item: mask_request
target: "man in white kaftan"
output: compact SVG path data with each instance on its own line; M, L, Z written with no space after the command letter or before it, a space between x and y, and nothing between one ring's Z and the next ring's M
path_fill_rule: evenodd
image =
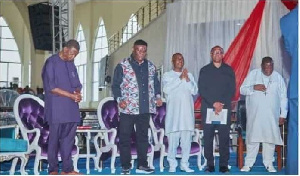
M275 145L283 145L280 131L279 124L283 124L287 114L287 91L285 83L282 76L277 72L273 70L273 61L271 57L266 57L262 59L261 69L256 69L251 71L244 81L240 89L241 94L246 95L247 118L246 131L246 135L247 155L245 159L245 164L241 171L248 172L255 162L257 154L259 150L259 144L262 143L263 149L262 153L264 165L269 172L277 172L273 165Z
M167 107L166 112L165 128L165 132L168 138L169 145L167 158L170 166L169 172L176 172L177 163L176 159L177 149L180 140L182 156L180 167L181 170L187 172L194 172L194 170L190 169L188 161L191 148L192 136L194 132L194 104L192 95L196 95L198 90L197 85L192 74L188 73L187 69L183 69L184 61L183 55L179 53L175 53L172 58L173 70L166 72L163 76L163 91L166 95L166 103Z

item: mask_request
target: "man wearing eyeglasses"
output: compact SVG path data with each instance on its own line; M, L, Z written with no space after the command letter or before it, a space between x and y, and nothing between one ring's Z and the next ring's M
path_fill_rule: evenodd
M228 166L229 154L229 145L230 137L229 139L230 126L231 104L231 100L234 95L235 91L235 75L232 68L228 65L223 62L224 53L223 49L219 46L214 46L211 50L211 54L212 62L202 68L200 71L198 83L199 93L201 97L201 108L202 120L204 135L204 155L207 160L207 165L206 172L214 172L215 170L214 164L213 147L213 143L215 132L215 130L218 130L219 140L219 151L220 155L219 164L219 171L223 173L229 172ZM208 114L215 117L218 120L214 121L205 120L208 118ZM225 123L221 123L218 119L221 115L223 114L225 118Z

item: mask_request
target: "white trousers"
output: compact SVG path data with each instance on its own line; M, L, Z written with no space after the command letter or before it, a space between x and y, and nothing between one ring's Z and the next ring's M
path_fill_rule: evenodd
M262 153L263 163L266 167L272 165L273 165L274 160L275 144L267 143L262 143ZM259 150L259 147L260 143L258 142L256 143L248 143L246 144L247 148L247 154L245 160L245 166L247 166L252 167L254 164L256 160L257 155Z
M169 134L168 135L168 143L169 143L167 159L169 163L170 168L176 168L178 164L176 158L177 150L178 145L179 147L179 143L180 141L181 152L182 156L180 165L183 167L189 167L189 161L188 163L191 147L192 138L193 132L191 131L180 131L176 132L173 132Z

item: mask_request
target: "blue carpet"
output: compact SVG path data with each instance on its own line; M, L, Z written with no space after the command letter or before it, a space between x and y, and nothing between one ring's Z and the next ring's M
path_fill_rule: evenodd
M274 173L268 173L262 163L262 158L260 153L257 157L257 161L251 171L246 173L244 172L240 172L237 166L236 159L236 153L231 153L229 164L231 167L230 173L224 174L227 175L283 175L286 173L284 167L280 172ZM216 172L212 173L207 173L203 171L199 171L196 163L196 156L190 157L190 167L196 171L193 173L189 173L181 172L178 167L176 173L168 173L169 166L168 168L168 163L165 156L164 164L165 166L164 172L160 172L159 167L159 158L155 157L154 161L155 171L154 175L220 175L224 175L218 171L219 169L218 164L220 158L216 157ZM94 169L94 162L92 158L90 161L90 175L110 175L110 159L103 161L103 168L102 172L98 172L98 171ZM11 161L4 161L6 162L1 162L0 173L2 175L8 175L11 163ZM86 159L79 159L78 164L78 168L82 174L86 174ZM26 168L27 173L33 176L33 170L34 158L29 158ZM43 163L42 170L39 175L48 175L47 170L47 163L46 159ZM119 158L117 158L116 163L116 174L120 174L121 171ZM20 165L20 161L19 160L16 170L16 175L20 175L19 169ZM131 172L132 175L135 175L135 167ZM278 162L274 162L275 169L277 169L276 164Z

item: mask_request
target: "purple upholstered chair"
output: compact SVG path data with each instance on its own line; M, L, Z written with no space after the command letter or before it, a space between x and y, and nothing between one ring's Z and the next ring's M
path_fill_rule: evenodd
M111 173L115 173L115 165L114 167L116 157L120 156L118 145L119 147L119 130L118 132L119 124L119 118L118 105L116 101L115 101L113 97L108 97L101 100L98 106L97 113L99 124L100 122L101 129L106 129L110 132L104 134L103 138L104 142L99 148L98 143L96 137L94 142L96 147L97 152L96 161L100 159L102 152L112 152L111 165ZM134 159L137 159L136 140L135 135L133 132L132 139L131 149L132 161L132 167ZM148 156L148 160L150 167L154 169L153 162L154 153L154 149L152 144L149 144L147 156ZM149 134L148 132L149 138L151 135L151 131L149 128ZM98 165L97 162L96 165ZM115 131L110 131L113 130Z
M43 159L47 159L48 144L49 138L49 128L48 124L44 121L44 102L39 98L29 94L23 94L17 98L14 104L14 112L16 120L20 128L21 133L23 138L29 142L29 150L33 151L35 149L36 153L34 165L34 174L37 175L40 173L38 171L39 161ZM73 147L72 153L74 169L78 171L77 166L79 151L77 144L78 141L76 137L75 143ZM58 153L59 160L61 159Z
M165 101L161 107L157 107L157 112L152 117L152 121L150 118L150 126L154 135L153 134L153 139L154 147L155 151L160 151L160 172L164 172L164 164L163 166L164 157L167 156L168 150L168 141L167 136L165 136L164 128L165 128L166 107ZM195 129L193 139L191 146L191 150L190 155L191 156L197 155L197 165L200 171L204 168L205 162L201 166L201 156L203 155L203 151L201 146L201 142L202 132L201 132L197 129ZM176 157L182 158L181 157L181 148L180 145L177 149L177 153Z

